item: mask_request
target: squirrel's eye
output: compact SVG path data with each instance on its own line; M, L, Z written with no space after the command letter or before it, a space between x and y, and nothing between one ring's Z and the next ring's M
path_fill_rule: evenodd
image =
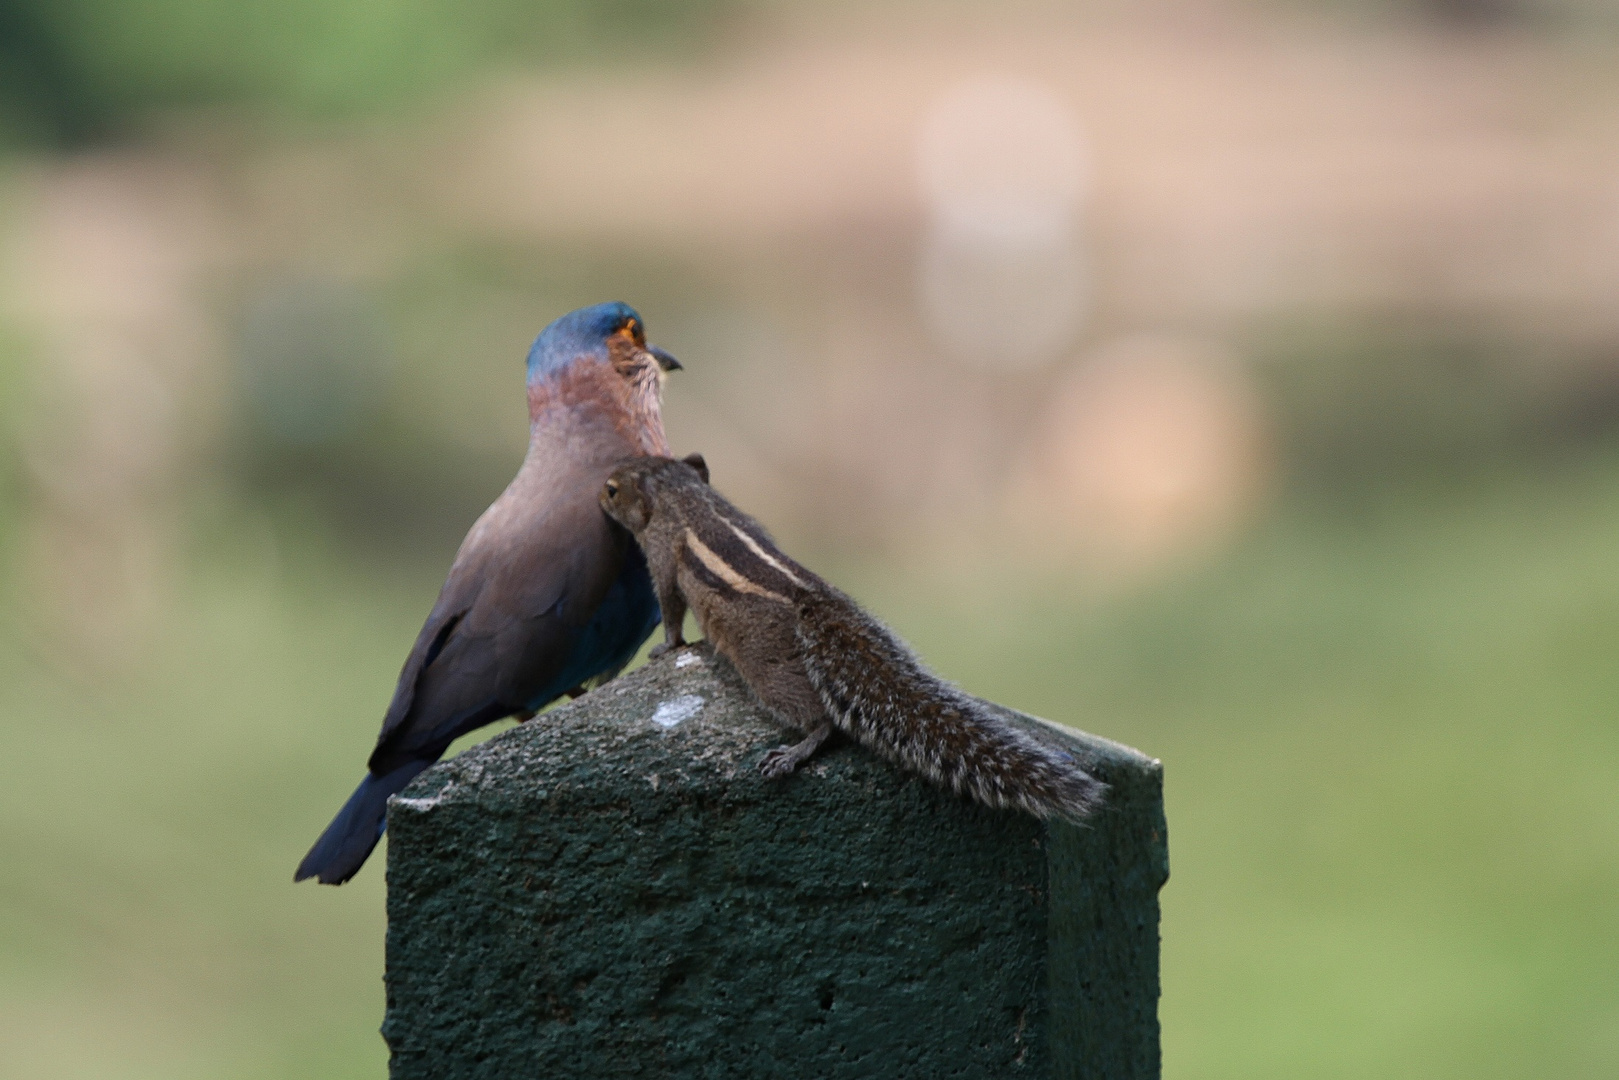
M606 493L610 499L617 495L619 489L618 484L614 481L609 480L605 486Z

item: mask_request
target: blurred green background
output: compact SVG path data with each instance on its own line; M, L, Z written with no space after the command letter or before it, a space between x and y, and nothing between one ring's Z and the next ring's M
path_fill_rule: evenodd
M1613 9L1594 0L1042 5L572 2L0 0L0 833L0 1075L37 1078L383 1076L381 861L340 890L291 886L292 868L358 778L398 670L463 532L514 471L525 443L520 359L539 327L579 303L625 298L687 366L667 387L666 416L676 451L705 451L718 484L970 690L1138 746L1165 761L1174 876L1163 894L1165 1074L1170 1077L1619 1076L1619 307L1619 41Z

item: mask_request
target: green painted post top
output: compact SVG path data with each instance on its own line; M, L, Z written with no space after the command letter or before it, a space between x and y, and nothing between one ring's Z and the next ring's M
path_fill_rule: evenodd
M1158 892L1168 876L1161 765L1133 750L1002 709L1040 738L1058 740L1112 787L1108 804L1086 829L978 807L845 744L822 754L784 781L759 778L759 756L792 737L764 714L728 664L703 647L679 651L428 771L389 804L387 1020L393 1080L526 1077L1109 1078L1158 1077Z

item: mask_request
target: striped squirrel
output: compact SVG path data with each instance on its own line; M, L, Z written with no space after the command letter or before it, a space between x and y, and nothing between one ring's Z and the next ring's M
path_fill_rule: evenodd
M665 640L653 655L684 645L682 628L688 605L716 650L732 662L759 701L781 721L805 733L802 742L768 751L759 767L768 778L787 775L813 754L836 728L885 759L988 806L1017 808L1037 816L1081 820L1099 805L1106 787L1063 751L1028 736L927 670L902 641L844 594L781 552L765 530L709 486L707 464L696 453L683 460L643 456L618 465L599 496L604 511L633 534L645 553L662 612Z

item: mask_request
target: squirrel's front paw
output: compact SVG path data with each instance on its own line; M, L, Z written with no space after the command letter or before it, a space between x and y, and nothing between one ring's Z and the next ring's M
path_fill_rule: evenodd
M648 660L655 660L673 649L679 647L685 643L681 642L677 646L665 641L656 645L648 651Z
M766 753L759 763L759 770L766 779L775 779L789 774L794 771L799 763L798 757L794 752L796 748L792 746L780 746Z

